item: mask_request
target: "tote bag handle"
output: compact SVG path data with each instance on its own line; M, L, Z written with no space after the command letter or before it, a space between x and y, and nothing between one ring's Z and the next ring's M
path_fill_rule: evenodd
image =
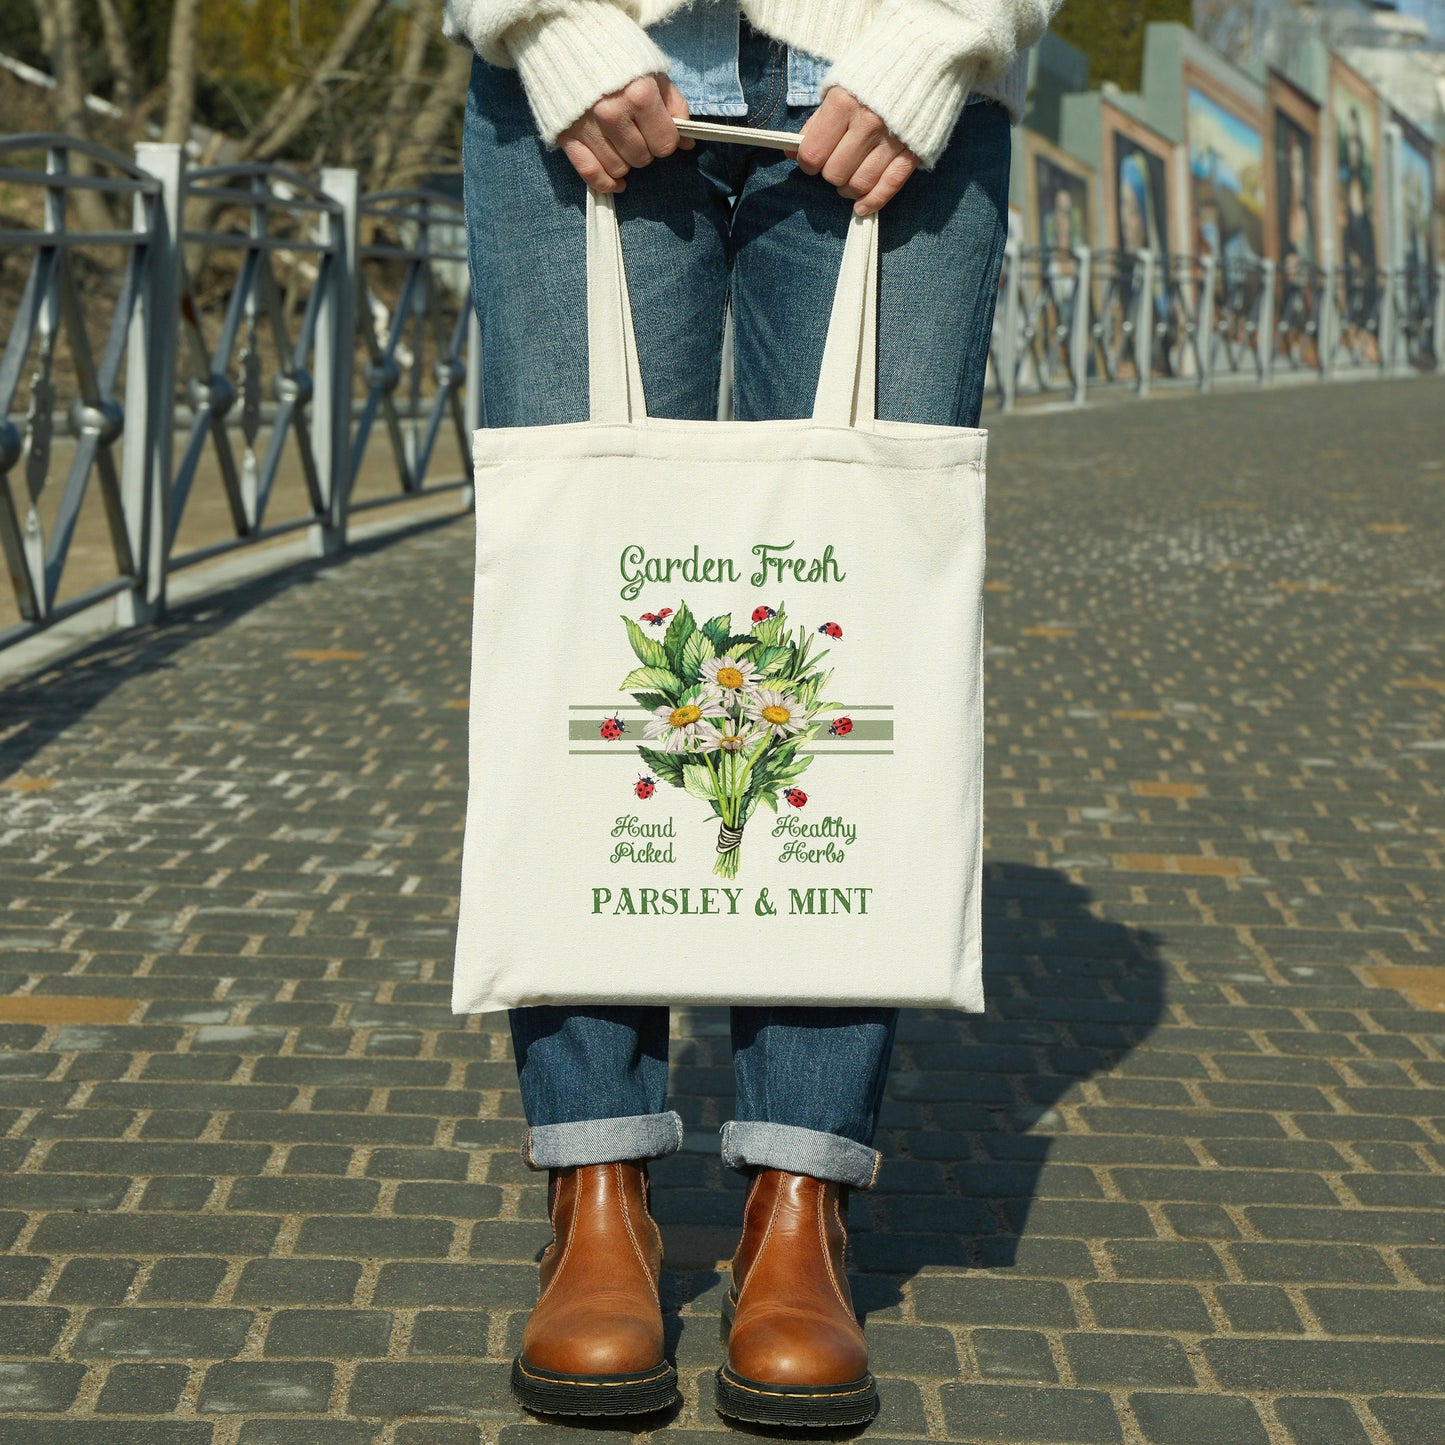
M814 423L873 430L876 419L878 221L876 212L862 218L852 211L832 307L813 412ZM646 421L647 414L614 198L611 194L599 195L588 187L586 209L588 351L590 420L614 424ZM730 139L747 142L753 135L746 127L727 127Z

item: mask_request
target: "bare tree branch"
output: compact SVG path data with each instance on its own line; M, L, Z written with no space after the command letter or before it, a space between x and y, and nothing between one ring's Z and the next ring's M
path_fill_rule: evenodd
M166 142L184 145L189 140L195 97L199 0L176 0L172 11L167 66L167 102L162 138Z
M138 90L136 73L123 23L115 0L97 0L103 30L107 60L114 82L113 101L132 121Z
M86 139L90 134L86 109L87 84L85 78L77 0L38 0L42 36L47 42L52 73L56 83L51 95L57 131ZM72 193L75 216L83 230L109 230L111 219L102 196L95 191L81 189ZM91 175L93 168L88 157L72 153L70 160L71 168L76 175Z
M341 78L352 57L391 0L355 0L330 47L314 72L303 82L291 85L276 99L242 148L243 155L250 159L272 159L303 132L324 106L331 86Z
M440 31L440 0L411 0L406 40L401 63L390 91L376 142L370 179L373 190L384 188L396 158L399 140L407 128L408 115L413 105L415 89L423 77L423 69L429 44Z
M435 151L452 121L465 102L472 59L471 50L449 45L441 74L432 79L423 104L411 117L390 175L386 178L389 185L398 188L415 184L435 163Z
M76 0L37 0L43 34L47 40L52 72L56 81L52 102L58 129L82 137L88 136L85 101L87 89L83 69L78 10Z

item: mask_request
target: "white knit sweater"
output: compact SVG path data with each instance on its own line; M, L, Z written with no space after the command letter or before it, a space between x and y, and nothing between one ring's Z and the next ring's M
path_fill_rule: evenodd
M1016 124L1022 117L1027 80L1026 51L1039 39L1063 0L740 0L749 19L758 30L831 62L822 85L840 85L869 107L931 168L942 152L969 92L980 92L1002 100ZM451 38L471 44L485 61L518 69L543 139L548 145L595 102L638 76L667 69L667 57L644 30L693 0L445 0L444 29Z

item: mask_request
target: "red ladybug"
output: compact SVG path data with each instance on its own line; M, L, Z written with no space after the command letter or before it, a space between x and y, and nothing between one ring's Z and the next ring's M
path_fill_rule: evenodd
M801 808L806 805L808 799L807 794L797 787L786 789L784 796L785 800L794 808Z
M672 615L673 609L665 608L654 614L650 612L642 614L639 619L654 627L663 625L667 618Z
M842 639L843 633L840 625L835 622L828 622L819 627L818 631L832 639L837 640Z
M648 800L654 795L656 788L656 779L648 775L641 775L634 789L636 795L639 799Z
M839 737L848 735L853 730L854 724L850 717L840 717L831 724L829 731L831 735Z
M751 617L752 623L759 623L773 618L776 614L776 610L766 605L763 605L756 608L753 612Z
M619 716L614 716L603 721L599 730L601 738L608 741L615 740L622 736L625 731L625 724Z

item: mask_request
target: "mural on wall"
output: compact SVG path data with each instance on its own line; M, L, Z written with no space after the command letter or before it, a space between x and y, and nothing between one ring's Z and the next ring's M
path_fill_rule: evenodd
M1270 250L1278 263L1276 298L1279 331L1277 343L1297 365L1316 366L1315 321L1318 305L1314 271L1322 264L1319 196L1320 108L1281 75L1270 74L1269 95L1272 117L1273 167L1266 175L1273 187L1269 210L1274 219Z
M1095 218L1093 170L1035 133L1029 132L1026 137L1029 178L1028 195L1032 204L1033 244L1057 250L1070 250L1076 246L1093 246Z
M1193 228L1192 249L1196 256L1214 255L1224 261L1256 262L1266 254L1265 223L1266 202L1264 146L1259 111L1193 66L1185 66L1186 123L1190 182L1190 214Z
M1435 187L1433 160L1429 141L1408 122L1400 121L1402 132L1400 190L1400 262L1407 270L1428 273L1433 269L1435 252L1431 211Z
M1122 253L1117 262L1116 309L1131 318L1136 316L1143 268L1134 253L1147 249L1155 254L1152 303L1156 321L1152 365L1170 375L1172 371L1169 342L1171 310L1169 296L1167 259L1171 250L1169 175L1172 146L1163 136L1116 107L1102 102L1100 108L1104 170L1104 202L1107 244Z
M1432 209L1435 186L1433 148L1427 137L1399 115L1394 116L1401 135L1399 172L1395 205L1396 263L1403 269L1400 284L1407 353L1413 365L1430 370L1435 368L1436 357L1432 331L1432 284L1436 253Z
M1332 57L1330 96L1331 160L1334 170L1335 263L1340 269L1340 311L1343 343L1369 362L1379 361L1377 319L1380 292L1376 268L1383 262L1378 244L1381 229L1379 210L1379 123L1376 96L1366 81L1336 57Z

